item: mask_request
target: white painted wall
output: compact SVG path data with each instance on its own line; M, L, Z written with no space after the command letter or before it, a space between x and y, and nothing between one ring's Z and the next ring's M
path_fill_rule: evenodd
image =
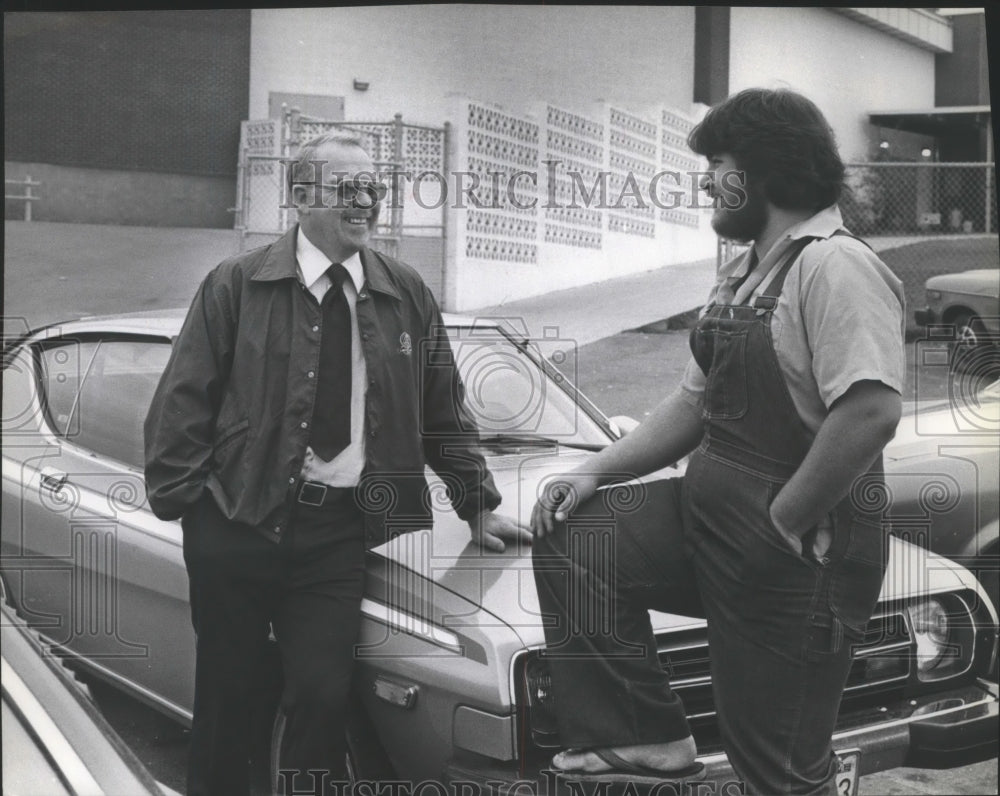
M750 87L787 87L807 95L821 108L836 133L842 156L846 161L871 159L872 155L867 111L934 107L934 54L825 8L733 7L731 16L730 92Z
M656 105L690 106L693 79L694 13L693 7L565 6L440 5L252 10L251 23L250 117L266 118L269 90L345 96L345 117L350 120L387 120L400 111L408 122L438 125L445 120L449 93L463 93L521 111L533 100L555 101L567 108L603 100L640 111ZM353 90L354 78L371 83L366 93Z
M266 118L270 91L344 96L346 120L386 121L399 111L406 122L436 126L451 120L461 96L499 105L515 115L529 114L540 101L586 115L601 100L654 119L664 105L700 116L693 104L694 7L425 5L341 8L255 9L251 18L250 118ZM730 34L730 91L753 86L788 86L816 101L835 129L845 160L865 160L872 155L867 111L931 107L934 99L934 54L824 8L733 7ZM540 246L538 265L492 264L451 255L447 307L463 310L713 255L714 237L705 218L700 230L671 230L670 240L647 241L604 231L605 252L566 253L566 247ZM365 93L352 88L355 78L370 83Z

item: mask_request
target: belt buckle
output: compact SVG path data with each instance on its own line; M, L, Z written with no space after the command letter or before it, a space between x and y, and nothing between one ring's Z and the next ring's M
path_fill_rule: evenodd
M311 506L318 507L322 506L326 496L328 488L326 485L313 482L303 482L300 487L298 499L298 502ZM312 500L309 495L318 495Z

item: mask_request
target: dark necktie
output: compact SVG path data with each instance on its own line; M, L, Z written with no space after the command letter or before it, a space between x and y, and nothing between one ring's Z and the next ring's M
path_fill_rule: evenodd
M341 264L332 264L326 272L332 283L321 302L322 322L319 373L310 440L310 447L321 458L329 462L351 442L351 393L352 389L351 352L352 333L350 311L342 285L350 276Z

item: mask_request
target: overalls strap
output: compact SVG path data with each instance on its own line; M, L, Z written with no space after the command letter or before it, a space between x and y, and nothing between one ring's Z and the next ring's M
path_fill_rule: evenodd
M783 287L784 282L791 267L798 259L805 247L819 238L812 236L807 236L794 241L786 254L783 262L777 269L777 273L768 286L754 301L753 307L758 310L774 310L776 306Z

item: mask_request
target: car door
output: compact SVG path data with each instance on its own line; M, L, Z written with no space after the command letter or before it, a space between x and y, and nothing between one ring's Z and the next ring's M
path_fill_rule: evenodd
M151 397L170 352L170 340L159 337L91 334L43 339L28 347L15 363L14 379L22 382L14 402L31 403L35 410L24 413L14 449L5 441L4 499L14 499L16 508L4 510L4 571L22 614L55 642L84 657L92 668L176 714L188 714L193 701L194 636L191 627L179 524L157 520L148 509L143 478L143 421Z

